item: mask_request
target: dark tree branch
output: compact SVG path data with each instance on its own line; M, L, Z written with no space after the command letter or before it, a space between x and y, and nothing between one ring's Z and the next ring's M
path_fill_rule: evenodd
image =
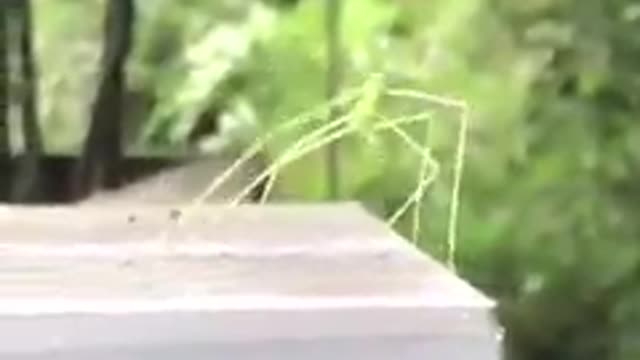
M6 2L0 2L0 160L9 160L11 150L10 145L9 114L9 77L8 54L8 8Z
M20 95L21 119L24 142L24 152L19 163L19 168L12 192L13 201L22 202L36 200L40 179L40 162L44 149L41 131L38 118L38 89L37 74L33 44L32 4L30 0L25 0L17 3L15 8L19 43L21 90Z
M120 165L122 160L122 146L121 131L123 119L123 100L126 84L125 65L132 46L133 30L135 19L135 5L133 0L108 0L104 24L104 41L101 68L102 67L101 79L96 98L93 105L91 122L75 177L74 185L76 196L83 196L101 187L112 188L119 186Z
M337 95L342 84L342 55L341 32L341 22L342 12L341 10L342 0L327 0L326 17L327 57L328 61L327 82L327 96L330 102ZM328 145L327 158L328 185L331 198L339 198L340 186L339 174L340 170L339 157L339 143L337 141ZM337 117L340 110L335 106L330 109L329 121L333 120Z

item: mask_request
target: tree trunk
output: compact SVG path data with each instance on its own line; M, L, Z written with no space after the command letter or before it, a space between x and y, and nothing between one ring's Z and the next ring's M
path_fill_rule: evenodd
M342 0L328 0L326 8L326 26L327 60L328 67L327 76L327 97L330 102L338 95L342 82L342 56L341 29L342 7ZM328 145L327 154L327 175L329 194L330 198L337 199L340 195L340 171L339 140ZM336 105L330 108L329 121L335 120L339 115L340 110Z
M0 2L0 160L9 160L11 150L10 141L9 118L9 75L8 52L8 8L6 2Z
M16 6L16 15L19 44L21 89L20 96L21 119L24 142L24 151L20 160L17 174L12 191L12 199L17 202L25 202L37 200L40 177L40 160L43 154L43 146L42 133L39 125L38 112L38 88L37 73L33 48L33 35L32 4L30 0L23 0Z
M133 29L135 18L135 7L134 0L108 0L104 22L104 43L103 48L101 78L96 98L93 105L91 122L74 180L74 191L77 197L82 197L99 188L113 188L118 186L120 182L120 166L122 159L122 146L121 131L123 119L123 99L126 85L125 80L125 66L132 44Z

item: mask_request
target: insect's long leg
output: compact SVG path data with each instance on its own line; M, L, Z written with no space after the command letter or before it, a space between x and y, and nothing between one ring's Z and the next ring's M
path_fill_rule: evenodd
M416 143L405 131L397 126L392 126L391 131L397 135L414 151L418 153L426 164L427 169L428 168L432 170L429 172L425 171L426 175L422 178L419 179L419 183L414 191L394 213L387 222L391 225L395 224L399 219L411 206L413 204L421 201L428 186L432 184L439 174L439 165L432 157L428 148L422 148L420 144Z
M250 183L241 190L234 198L231 202L231 205L236 205L242 201L251 191L253 189L268 178L271 174L292 161L291 158L296 159L306 154L312 150L305 151L309 144L313 145L316 138L321 139L315 141L318 142L325 138L321 137L325 133L333 131L348 122L349 115L345 115L319 128L304 136L291 146L284 154L277 158ZM323 145L316 147L312 147L314 150L326 144L324 142ZM346 129L346 127L344 128L337 131Z

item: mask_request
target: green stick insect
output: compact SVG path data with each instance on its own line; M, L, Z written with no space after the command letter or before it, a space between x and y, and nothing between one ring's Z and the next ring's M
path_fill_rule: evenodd
M379 139L372 129L374 122L379 119L377 112L380 100L384 96L385 88L385 82L382 74L376 73L369 77L362 87L362 93L361 97L355 104L351 112L353 120L351 124L361 136L362 136L372 145L378 145Z
M319 126L305 133L271 161L270 165L259 174L246 186L238 192L228 205L235 206L244 201L255 187L266 181L266 185L261 196L260 203L266 202L282 169L291 163L310 153L348 136L356 136L364 139L368 145L380 146L380 133L388 132L396 136L414 153L420 158L420 166L414 191L408 195L405 201L388 219L388 224L392 226L413 207L412 232L413 242L417 241L420 234L421 204L429 186L435 182L440 172L440 163L432 156L427 136L424 143L419 143L400 126L409 124L428 123L427 130L431 127L433 116L428 110L433 106L449 108L458 111L460 124L457 139L452 189L449 208L446 245L447 250L446 259L450 268L455 271L456 237L461 184L468 126L468 108L465 102L409 89L400 89L388 88L383 74L373 74L358 88L352 89L331 101L285 122L280 126L254 142L238 159L209 185L200 195L187 205L182 212L182 222L192 212L196 210L238 170L243 164L265 148L269 140L321 118L332 106L339 106L344 109L343 115L329 122L324 122ZM391 118L379 114L380 101L386 97L424 102L426 110L420 113Z

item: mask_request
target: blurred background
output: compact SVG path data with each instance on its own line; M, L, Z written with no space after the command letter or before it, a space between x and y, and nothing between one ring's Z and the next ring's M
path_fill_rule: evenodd
M227 149L241 149L283 121L323 103L344 88L357 86L373 73L384 73L392 87L408 88L464 100L471 109L459 218L457 266L461 276L500 301L498 316L504 327L508 359L640 360L640 36L640 3L632 0L216 0L101 1L97 0L2 1L2 77L0 97L5 105L0 122L3 148L7 154L35 154L40 157L88 154L86 142L90 125L121 118L121 128L96 132L121 134L123 156L203 154L210 157ZM285 192L310 201L326 200L333 176L339 176L339 198L356 199L386 216L415 188L419 161L410 151L388 142L376 145L354 141L338 148L339 172L329 177L324 153L311 154L282 173L277 186ZM457 117L435 108L406 103L403 111L436 111L431 147L443 167L442 179L425 196L419 246L444 260L453 151L456 145ZM264 156L273 157L291 145L291 136L271 142ZM120 92L121 103L99 101L111 79ZM399 222L397 230L410 235L410 217ZM20 169L35 171L24 155ZM36 131L39 142L24 134Z

